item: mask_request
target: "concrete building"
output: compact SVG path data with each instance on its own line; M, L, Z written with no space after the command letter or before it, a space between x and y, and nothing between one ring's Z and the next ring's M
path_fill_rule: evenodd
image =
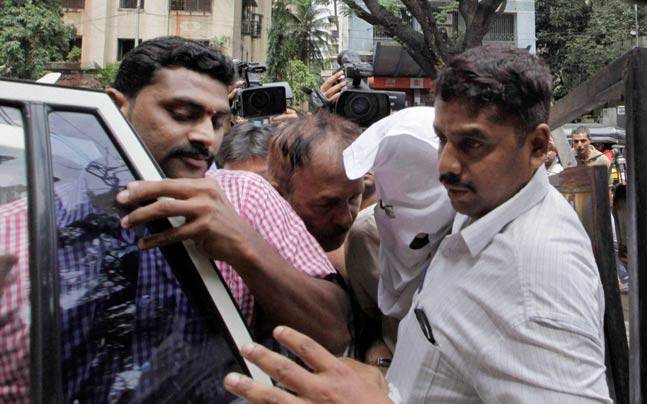
M120 60L126 52L134 47L137 37L141 41L164 35L177 35L205 42L216 42L226 54L239 59L264 63L267 55L267 39L271 17L271 0L62 0L64 21L76 28L77 36L76 45L82 47L81 64L84 67L102 66ZM140 5L139 12L137 8L138 1Z

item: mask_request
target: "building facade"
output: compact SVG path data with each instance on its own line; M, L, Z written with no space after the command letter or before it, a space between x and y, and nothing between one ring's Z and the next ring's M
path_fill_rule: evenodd
M484 43L496 43L516 46L520 48L529 48L534 53L536 49L535 26L535 0L507 0L504 12L494 17L489 33L484 37ZM371 25L355 15L340 16L339 49L350 49L364 55L372 55L376 42L396 42L381 29L376 29ZM458 13L451 13L442 27L449 35L464 24ZM435 6L440 7L449 0L431 0ZM414 21L410 21L414 27L418 24Z
M76 46L81 48L81 66L86 67L104 66L120 60L126 52L134 47L136 40L142 41L160 36L176 35L212 44L220 48L231 57L244 60L264 63L267 52L267 39L271 17L271 0L63 0L64 16L64 23L75 26L77 34Z
M375 27L355 15L340 16L339 29L339 50L349 49L356 51L367 61L374 61L375 75L368 81L372 89L400 91L405 92L407 106L432 104L431 93L434 84L431 77L426 77L415 62L389 34L379 27ZM505 10L494 16L490 29L484 38L483 43L507 45L530 49L533 54L536 50L535 25L535 0L507 0ZM440 30L450 37L457 32L465 30L465 24L458 12L448 13L446 20L439 26ZM417 21L410 16L406 10L402 9L400 18L417 30L421 29ZM433 7L438 9L448 4L450 0L430 0Z

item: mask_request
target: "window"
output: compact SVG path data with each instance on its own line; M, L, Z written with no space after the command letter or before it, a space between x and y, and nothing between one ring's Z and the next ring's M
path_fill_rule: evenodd
M27 172L26 163L25 134L22 115L19 109L0 105L0 364L0 386L15 386L17 395L8 396L0 390L0 401L29 401L29 348L30 322L29 317L24 315L30 311L30 293L29 289L30 275L29 266L28 223Z
M119 7L121 8L136 9L138 0L120 0ZM144 9L145 0L139 0L140 4L139 9Z
M212 12L212 0L170 0L170 10L175 11L187 11L208 12Z
M495 42L515 42L515 14L511 13L505 13L500 15L493 15L490 29L483 39L484 41Z
M126 38L119 38L118 40L117 53L117 60L122 60L126 53L127 53L135 47L135 41L134 39ZM141 44L141 39L140 42Z
M263 15L254 13L252 16L252 20L251 35L254 38L260 38L262 33L262 16Z
M63 0L62 2L62 6L63 8L74 9L84 9L84 4L85 0Z
M148 234L147 228L122 230L118 221L127 211L114 202L116 194L136 177L110 139L99 119L91 113L57 111L49 114L53 174L56 179L54 194L58 252L57 267L59 278L62 355L61 379L64 402L200 402L231 403L235 398L224 390L222 379L227 372L243 370L242 361L224 323L217 313L210 313L195 304L195 294L188 295L174 274L191 272L193 268L183 248L176 246L163 253L158 249L143 251L137 248L138 239Z

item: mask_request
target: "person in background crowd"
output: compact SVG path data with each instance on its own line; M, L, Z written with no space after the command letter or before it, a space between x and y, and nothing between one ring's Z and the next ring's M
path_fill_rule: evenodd
M552 138L551 138L549 142L547 152L546 154L545 167L549 175L553 175L558 174L563 171L563 168L559 161L556 147Z
M573 130L572 135L573 150L578 164L578 166L590 166L603 165L609 168L611 163L609 159L602 153L595 149L591 143L591 137L589 129L584 126L580 126Z
M602 153L608 158L610 162L614 162L613 161L615 157L615 153L613 149L609 144L605 143L597 143L593 145L596 149L597 150Z
M224 135L221 147L216 156L216 162L220 168L231 170L249 171L268 179L267 168L267 156L269 143L273 134L274 127L267 125L257 125L251 122L244 122L233 127L229 132Z
M452 59L438 77L434 129L440 140L438 167L441 180L457 213L451 233L442 240L409 312L400 323L395 354L385 380L375 369L352 361L337 359L307 337L285 326L275 328L275 339L305 360L314 373L254 343L241 347L241 353L287 387L287 391L263 385L235 372L225 378L225 388L253 403L275 402L358 403L487 402L542 403L546 402L611 403L606 378L603 329L604 307L603 291L589 239L575 211L558 191L550 186L544 164L550 133L548 122L552 92L549 69L541 60L522 49L492 46L474 47Z

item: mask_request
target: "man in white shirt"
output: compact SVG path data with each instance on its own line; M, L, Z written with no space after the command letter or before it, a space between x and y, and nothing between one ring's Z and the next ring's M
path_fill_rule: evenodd
M255 345L242 346L243 356L256 363L295 394L258 384L238 374L229 374L225 380L225 388L254 402L406 403L611 403L605 378L603 324L604 301L602 289L589 240L574 211L548 182L544 161L550 134L548 123L552 80L545 64L522 49L487 47L473 48L454 58L440 75L437 84L435 130L440 139L438 169L456 214L451 234L443 239L407 315L401 320L395 354L385 381L374 372L353 362L336 359L310 339L286 327L278 327L274 333L278 341L303 358L315 373L310 373L286 359Z

